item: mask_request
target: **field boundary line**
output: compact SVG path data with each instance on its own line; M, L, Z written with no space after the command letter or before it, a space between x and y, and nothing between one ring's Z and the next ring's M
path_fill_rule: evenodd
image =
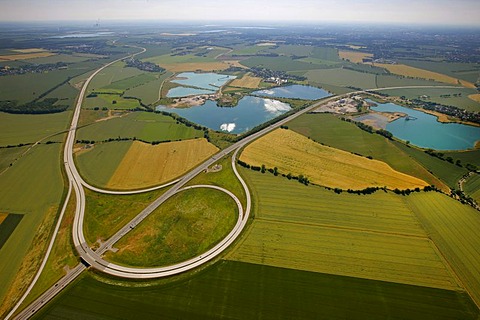
M256 220L264 221L268 222L281 223L295 225L301 225L305 226L318 227L324 229L334 229L350 231L361 233L376 234L387 235L405 238L430 239L426 233L425 236L410 234L399 233L391 232L377 231L369 229L363 229L359 228L338 226L326 224L322 224L303 222L288 221L286 220L267 218L259 217Z
M440 249L439 249L434 240L429 237L429 241L437 254L441 259L443 263L451 274L453 279L454 279L459 287L469 294L471 298L471 294L463 283L460 278L455 271L455 270L446 258ZM475 301L472 297L472 302L473 300L479 309L480 307Z

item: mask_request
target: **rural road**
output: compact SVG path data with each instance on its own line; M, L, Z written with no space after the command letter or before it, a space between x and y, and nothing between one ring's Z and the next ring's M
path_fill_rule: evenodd
M79 253L83 263L78 265L18 315L15 319L27 319L37 311L79 275L88 266L109 274L121 277L138 279L155 278L174 275L199 266L216 257L230 245L240 234L248 220L251 208L251 197L247 185L238 172L235 163L239 150L249 143L286 123L326 102L344 97L348 95L364 93L368 91L374 91L415 88L457 88L453 86L415 86L380 88L357 91L342 95L328 97L277 122L257 132L246 137L216 154L179 179L164 185L142 190L128 191L118 191L104 190L91 186L82 179L74 163L73 152L76 131L83 101L89 83L97 74L110 65L123 59L121 58L107 64L93 73L84 84L81 90L74 112L64 151L64 163L69 182L69 196L72 187L76 195L76 205L73 232L74 245ZM214 188L227 193L234 199L238 206L239 216L236 225L224 239L212 249L187 261L166 267L144 269L123 267L106 261L101 256L119 240L135 227L164 202L175 194L189 188L201 188ZM158 189L170 185L172 186L168 191L154 201L114 235L105 242L95 252L88 246L83 233L83 226L85 211L85 196L84 187L101 193L118 194L134 194ZM246 206L244 211L238 198L228 190L207 185L184 187L190 180L222 158L233 152L231 165L245 192L246 198ZM12 311L7 315L6 319L12 316L21 303L18 303ZM33 282L21 301L27 296L34 284ZM145 52L146 48L142 50L132 56ZM50 247L54 244L54 239L52 239ZM70 200L67 196L65 204ZM44 260L48 259L48 253ZM42 272L39 270L38 275Z

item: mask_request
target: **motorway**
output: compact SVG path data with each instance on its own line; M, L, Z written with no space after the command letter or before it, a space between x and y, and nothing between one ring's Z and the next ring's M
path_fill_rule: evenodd
M251 197L247 185L238 172L235 164L238 153L245 145L303 114L304 114L327 102L347 96L367 92L411 88L458 88L454 86L414 86L381 88L357 91L341 95L330 96L279 121L257 132L246 137L227 148L219 152L180 178L167 184L147 189L130 191L116 191L100 189L90 185L83 180L74 164L73 149L75 141L75 136L82 105L88 85L94 76L110 65L123 59L121 58L106 65L94 72L84 83L77 102L64 149L64 163L70 185L69 196L72 188L76 195L76 204L73 228L73 236L74 244L81 257L82 263L78 265L18 315L15 319L27 319L37 311L78 276L89 266L111 275L127 278L144 279L171 276L197 267L213 259L226 249L238 237L245 226L250 215L251 205ZM170 266L155 268L132 268L116 265L105 260L101 257L106 251L111 249L115 243L133 229L165 201L177 193L190 188L213 188L226 193L233 198L237 205L239 212L237 223L231 231L223 240L210 250L187 261ZM85 196L84 187L101 193L118 194L132 194L145 192L162 188L168 186L173 186L159 197L115 234L94 251L88 246L83 233L83 226L85 211ZM246 206L244 210L239 199L227 189L206 185L183 187L193 178L216 162L232 152L231 165L237 178L242 185L246 196ZM6 318L7 319L13 314L20 304L19 302ZM144 47L143 50L133 55L145 52ZM68 196L64 203L70 201ZM24 296L28 295L29 289Z

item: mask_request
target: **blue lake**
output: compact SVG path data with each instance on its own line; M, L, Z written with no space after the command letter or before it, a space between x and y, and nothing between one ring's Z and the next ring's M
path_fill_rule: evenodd
M185 72L178 75L177 76L178 79L172 80L172 82L182 85L216 91L228 81L236 78L236 76L225 75L221 74L213 73L201 73Z
M245 132L253 128L290 110L291 108L288 104L275 100L259 98L259 97L246 96L240 100L236 107L217 107L214 101L207 101L204 105L187 108L169 108L162 106L158 106L157 110L165 111L177 114L195 123L205 126L214 130L228 132L236 134Z
M387 124L386 129L392 133L396 137L405 141L409 141L416 146L438 150L461 150L473 148L476 141L480 141L480 127L476 127L462 124L452 123L440 123L435 116L416 110L404 107L391 103L380 104L376 107L372 107L372 110L383 112L400 112L416 118L415 120L408 120L401 118Z
M252 95L263 96L268 96L282 98L294 98L308 100L317 100L326 97L330 96L331 94L325 90L310 86L298 85L289 85L291 86L278 87L270 89L266 89L253 92Z

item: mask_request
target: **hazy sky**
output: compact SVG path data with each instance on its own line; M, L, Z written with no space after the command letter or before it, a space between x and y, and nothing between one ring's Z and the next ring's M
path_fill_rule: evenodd
M275 21L342 22L379 22L452 25L473 25L480 26L480 0L329 0L190 0L0 0L0 21L37 20L121 20L125 19L134 20L157 20L161 21L184 20L211 21Z

